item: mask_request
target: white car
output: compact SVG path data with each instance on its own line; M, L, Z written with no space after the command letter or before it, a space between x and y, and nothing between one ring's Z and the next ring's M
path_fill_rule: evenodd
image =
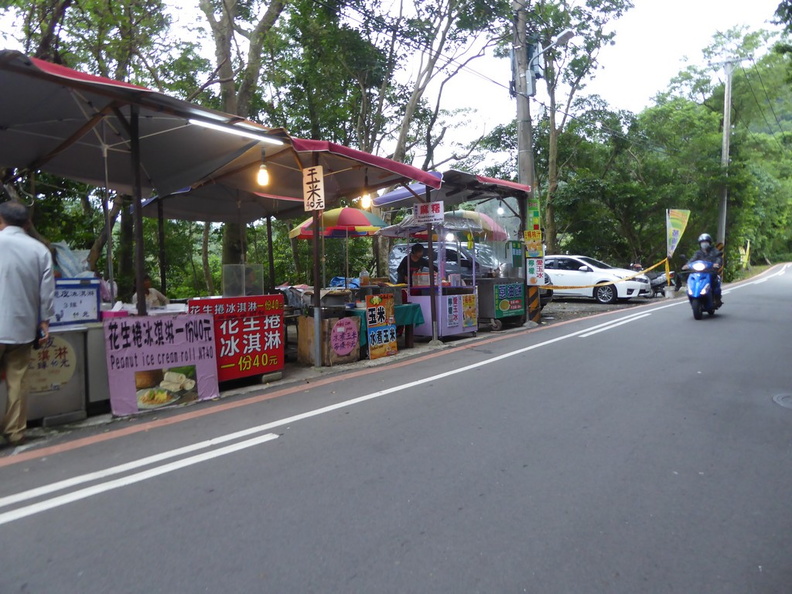
M652 294L650 279L642 273L636 276L636 272L621 268L616 268L590 257L578 255L546 255L544 261L545 271L554 286L553 289L556 296L570 296L593 297L600 303L609 304L614 303L619 299L629 299L636 296ZM633 277L625 281L621 279ZM577 287L567 289L562 287Z

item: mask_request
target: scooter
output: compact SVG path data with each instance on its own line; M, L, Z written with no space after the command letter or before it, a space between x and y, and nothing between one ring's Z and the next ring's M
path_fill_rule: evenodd
M702 319L705 310L711 317L721 305L715 294L719 292L720 279L717 270L710 261L699 260L689 262L690 273L687 280L687 294L693 313L694 319L698 320Z

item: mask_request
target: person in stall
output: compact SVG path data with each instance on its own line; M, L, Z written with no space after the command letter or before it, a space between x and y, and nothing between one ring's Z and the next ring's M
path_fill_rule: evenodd
M437 267L430 263L429 259L424 256L424 246L419 243L414 243L409 254L404 256L397 269L397 284L406 284L408 278L412 278L412 274L420 271L425 268L437 271Z
M156 307L163 307L169 304L170 300L159 291L152 287L152 281L150 275L145 275L143 281L143 289L147 308ZM137 299L137 293L135 293L132 298L132 302L135 303Z
M250 266L246 267L245 286L245 296L255 296L264 295L261 283L258 281L255 268Z

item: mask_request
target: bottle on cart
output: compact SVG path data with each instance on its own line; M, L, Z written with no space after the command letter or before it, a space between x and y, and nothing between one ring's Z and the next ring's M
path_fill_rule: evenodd
M370 284L370 277L368 271L364 270L362 270L360 274L360 286L366 286Z

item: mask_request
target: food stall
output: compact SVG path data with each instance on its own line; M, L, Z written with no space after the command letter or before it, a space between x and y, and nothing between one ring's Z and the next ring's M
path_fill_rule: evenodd
M501 265L494 267L493 273L477 274L478 267L473 264L470 282L475 288L477 322L485 321L497 330L506 323L523 324L527 314L526 285L541 284L541 274L535 279L533 269L526 265L524 241L505 242L508 238L502 226L483 213L470 211L454 211L464 218L462 224L453 225L449 223L450 212L445 214L443 224L456 234L455 239L467 243L468 251L475 255L479 248L475 240L487 239L497 242L498 251L503 250ZM500 180L450 169L442 174L443 184L440 189L432 190L418 184L395 190L373 199L375 207L396 209L412 205L427 208L442 203L441 210L467 202L476 202L477 208L489 201L497 201L497 205L508 206L519 225L519 235L523 234L526 222L520 212L526 210L530 187L510 181ZM451 311L453 322L456 303L439 300L435 320L438 324L438 332L446 325L441 318ZM457 294L457 288L451 287L452 279L441 277L436 287L438 297ZM442 233L436 225L434 232L441 250L446 239ZM411 287L410 292L427 292L431 290L424 287ZM507 199L516 199L517 210L507 204ZM421 237L416 234L401 237ZM388 235L388 231L382 230L381 235ZM430 328L423 328L421 332L428 332ZM473 302L469 296L464 301Z

